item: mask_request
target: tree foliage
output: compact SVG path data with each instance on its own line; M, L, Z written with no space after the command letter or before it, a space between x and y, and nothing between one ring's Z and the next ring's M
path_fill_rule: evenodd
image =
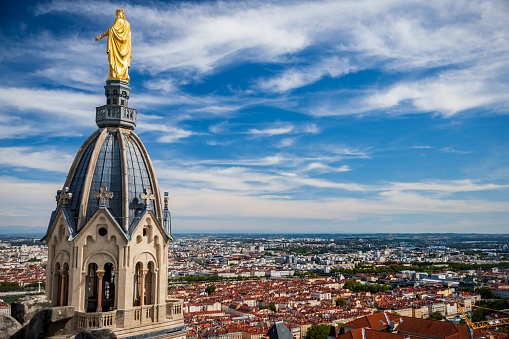
M346 303L347 302L343 299L341 298L337 298L339 299L336 299L336 306L343 307Z
M276 312L276 309L275 304L271 303L270 305L261 306L260 309L268 309L274 312Z
M354 293L363 292L379 293L390 289L388 285L386 284L379 284L365 285L357 281L346 281L344 284L343 288L347 289Z
M445 318L440 311L436 311L432 313L428 316L428 319L433 320L437 320L437 321L441 320Z
M482 321L486 320L485 316L494 312L490 310L500 310L509 309L509 303L508 299L498 299L494 300L482 300L475 303L475 305L484 308L472 307L472 316L471 320L474 322ZM507 316L507 314L504 315Z
M18 283L10 282L0 282L0 291L4 292L5 291L18 291L22 290L22 288Z
M482 299L495 299L496 297L492 290L489 288L478 288L474 291L478 294L480 294Z
M205 290L205 291L208 295L212 295L215 291L216 290L216 286L214 285L208 285Z
M330 331L331 325L321 324L317 325L313 325L309 327L306 334L305 339L327 339L328 335Z

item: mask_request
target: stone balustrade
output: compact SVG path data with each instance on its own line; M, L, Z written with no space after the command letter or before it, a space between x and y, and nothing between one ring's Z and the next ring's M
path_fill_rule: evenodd
M96 122L99 127L118 126L126 127L130 128L134 128L136 124L137 113L135 109L117 105L104 105L96 108Z
M183 318L183 300L181 299L168 299L170 300L166 300L166 317L169 319L178 319Z
M112 328L116 327L116 310L108 312L96 312L92 313L78 312L78 329L81 330L97 328Z

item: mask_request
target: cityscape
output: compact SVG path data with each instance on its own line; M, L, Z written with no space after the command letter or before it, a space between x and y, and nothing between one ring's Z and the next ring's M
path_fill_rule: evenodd
M471 319L495 320L503 314L495 312L479 312L474 305L490 305L494 308L507 311L509 294L509 235L447 234L410 234L276 235L178 234L168 249L168 297L182 299L187 339L210 338L263 338L273 324L282 321L296 339L305 338L308 328L322 324L343 326L365 316L385 312L403 317L442 320L464 325L464 318L458 304ZM44 287L47 258L47 246L40 242L40 237L12 237L2 237L0 245L0 280L2 284L2 314L10 314L9 304L23 293L40 293Z

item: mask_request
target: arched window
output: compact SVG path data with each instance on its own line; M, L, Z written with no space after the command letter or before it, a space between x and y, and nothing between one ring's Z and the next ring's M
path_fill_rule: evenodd
M63 266L62 272L60 272L60 279L61 289L62 287L64 292L60 291L60 297L64 296L63 297L63 300L60 300L58 305L65 306L69 305L68 304L69 281L69 265L66 261L63 265ZM63 281L63 286L62 284Z
M60 305L61 285L60 273L61 267L59 262L58 261L55 265L52 278L52 290L51 297L52 305L54 306L58 306Z
M148 272L146 273L145 282L145 303L146 305L150 305L155 303L155 275L154 264L153 262L149 262L148 267Z
M106 312L111 311L115 309L115 280L114 267L112 263L105 263L104 268L105 272L103 280L103 287L102 310Z
M85 308L87 312L96 312L98 304L97 286L98 280L96 272L97 272L97 264L91 262L88 266L88 270L86 278L85 295Z
M142 290L141 286L142 278L141 276L142 272L141 272L143 267L141 262L138 262L135 267L134 285L134 289L133 298L134 298L133 302L133 306L140 306L141 304L141 290Z

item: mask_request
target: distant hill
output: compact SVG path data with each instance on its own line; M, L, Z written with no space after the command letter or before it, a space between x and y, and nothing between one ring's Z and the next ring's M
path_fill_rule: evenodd
M9 235L38 235L42 236L46 235L47 227L41 226L32 227L24 226L0 226L0 235L4 236Z

